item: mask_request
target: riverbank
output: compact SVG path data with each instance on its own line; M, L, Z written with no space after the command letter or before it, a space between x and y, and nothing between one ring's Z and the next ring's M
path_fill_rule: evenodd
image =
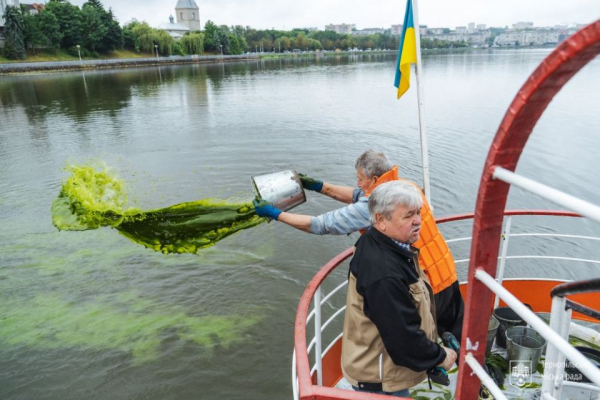
M104 59L65 61L33 62L20 62L0 63L0 74L22 73L49 71L89 70L115 68L137 67L142 66L187 64L194 63L212 63L226 61L246 61L260 58L255 55L246 54L244 55L205 55L178 56L162 57L130 58L112 59Z
M384 51L356 52L345 51L343 52L316 52L312 51L297 53L250 53L239 55L201 55L158 57L126 58L120 58L100 59L30 62L0 62L0 74L15 74L35 72L50 71L91 70L99 69L122 68L146 66L176 65L181 64L227 62L234 62L276 58L294 58L310 56L321 56L326 57L344 55L368 55L396 53L395 49Z

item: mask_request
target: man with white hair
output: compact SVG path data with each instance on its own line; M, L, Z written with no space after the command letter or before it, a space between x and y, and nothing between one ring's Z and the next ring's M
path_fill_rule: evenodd
M419 239L423 201L418 189L409 181L393 181L378 186L370 196L369 210L372 229L362 235L356 244L356 250L350 264L342 349L342 368L344 376L352 385L354 390L408 397L408 389L427 378L427 371L439 366L449 371L456 360L457 353L436 343L437 333L433 294L425 275L419 266L419 250L411 245Z
M263 201L255 201L255 210L260 217L269 217L301 230L316 234L348 234L358 231L364 232L370 227L369 214L369 197L372 191L383 183L403 179L398 176L398 166L393 164L383 152L367 150L356 161L355 165L357 180L357 188L335 185L302 175L302 184L305 189L320 193L347 204L343 207L318 216L313 216L284 212ZM425 200L422 208L423 232L415 246L421 250L420 264L428 277L435 296L439 334L449 331L460 341L464 311L464 305L458 283L455 264L450 250L437 226L432 211Z

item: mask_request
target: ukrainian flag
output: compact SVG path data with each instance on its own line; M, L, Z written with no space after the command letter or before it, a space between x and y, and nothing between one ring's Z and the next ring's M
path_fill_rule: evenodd
M399 51L396 68L395 81L394 86L398 88L397 95L398 100L410 87L410 63L416 64L417 60L416 46L415 29L413 19L412 0L407 0L406 12L405 13L402 34L400 38L400 42Z

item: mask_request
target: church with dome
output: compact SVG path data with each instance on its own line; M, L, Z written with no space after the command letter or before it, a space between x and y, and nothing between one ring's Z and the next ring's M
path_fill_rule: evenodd
M188 32L201 31L199 8L194 0L178 0L175 9L175 19L172 14L169 18L169 22L161 24L158 28L159 29L167 31L173 38L178 39L186 33Z

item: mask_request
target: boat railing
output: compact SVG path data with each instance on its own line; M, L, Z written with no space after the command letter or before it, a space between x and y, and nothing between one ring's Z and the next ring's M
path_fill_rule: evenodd
M572 311L576 311L600 321L600 313L596 310L568 299L567 295L595 292L600 292L600 279L593 279L581 281L565 283L556 287L551 291L552 305L550 328L555 332L559 334L562 340L568 341ZM542 399L548 400L561 398L566 358L565 356L569 356L569 360L577 364L582 359L572 358L561 344L553 341L549 341L546 355L544 377L542 388ZM577 365L577 369L583 373L589 379L600 386L600 371L584 357L585 363Z
M329 352L339 343L344 312L347 281L347 273L331 276L336 269L352 256L354 248L349 248L324 265L313 278L307 287L302 297L298 308L295 325L295 347L292 363L292 380L294 399L309 398L327 398L326 392L331 394L330 390L335 390L335 398L344 399L353 399L358 394L348 390L332 389L338 377L324 376L322 361ZM600 237L559 233L535 232L513 232L513 218L542 217L559 217L580 218L578 214L565 211L537 210L506 210L505 214L504 228L501 236L502 244L501 254L498 258L497 278L491 278L496 286L502 288L507 260L532 259L554 260L558 262L576 261L585 264L600 264L600 259L574 257L570 257L563 246L557 246L562 252L560 256L544 254L535 254L509 255L509 243L511 238L555 239L561 241L575 239L580 243L587 241L591 243L600 241ZM442 228L451 226L455 222L473 220L474 214L459 214L435 220ZM446 240L455 254L457 243L470 244L471 237L465 236ZM495 307L501 299L510 306L505 297L511 302L513 297L507 297L505 288L496 295ZM490 377L481 376L482 383L490 388L493 383ZM473 357L467 360L477 374L478 368ZM533 317L542 321L528 309L527 318ZM467 263L469 259L458 259L456 264ZM592 316L584 310L582 314ZM480 372L485 372L480 365Z

